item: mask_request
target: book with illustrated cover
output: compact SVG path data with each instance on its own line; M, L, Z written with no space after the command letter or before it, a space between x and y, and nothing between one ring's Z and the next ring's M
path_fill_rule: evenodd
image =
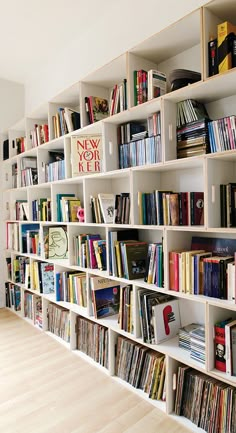
M99 193L98 196L100 207L102 214L104 222L105 223L113 223L114 218L115 200L115 194L111 193Z
M41 278L42 286L42 293L47 294L54 293L54 266L53 264L41 262L40 265Z
M68 258L68 245L67 228L64 226L51 226L49 227L44 227L43 232L44 237L44 241L43 243L44 247L45 259L63 259Z
M176 336L178 332L181 325L180 321L179 302L176 298L175 300L166 302L165 303L157 304L152 307L153 314L154 326L155 344L158 344L163 341L172 338Z
M110 280L106 278L94 276L90 276L90 282L92 293L93 307L94 311L94 315L96 319L118 314L119 313L120 299L120 285L115 281Z
M103 145L102 138L102 134L97 134L93 135L85 134L87 135L71 136L71 153L72 173L72 177L80 176L80 175L92 173L97 173L102 171Z
M90 96L85 98L85 105L88 116L89 123L93 123L104 119L109 116L109 104L107 99L95 96Z

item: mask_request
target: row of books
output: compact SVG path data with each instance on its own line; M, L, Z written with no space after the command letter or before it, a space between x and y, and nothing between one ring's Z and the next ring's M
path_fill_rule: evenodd
M35 254L40 255L40 244L39 229L39 225L37 224L25 224L21 226L21 235L22 249L22 253L24 253Z
M22 256L15 256L12 261L10 257L6 259L8 264L8 269L11 268L9 274L11 275L9 275L15 283L19 283L24 284L25 282L25 278L27 265L29 265L29 258Z
M139 224L150 225L204 225L204 192L180 192L153 190L155 191L149 193L139 192L138 193Z
M143 347L139 344L133 341L127 339L121 336L118 336L116 362L116 375L130 384L134 387L143 391L148 394L149 398L156 400L165 400L165 383L166 371L165 356L149 349L147 347Z
M210 149L211 153L219 152L229 150L234 150L236 147L236 132L235 115L230 115L232 116L228 116L215 120L208 123L209 137Z
M25 152L26 148L26 137L19 137L15 138L15 144L13 141L13 148L16 147L16 149L17 155L22 153Z
M177 159L186 157L197 156L205 154L209 152L209 137L208 131L209 119L201 119L184 125L177 128L176 134L177 140Z
M118 194L110 193L99 193L97 197L90 196L90 200L92 217L92 222L97 223L103 223L129 224L130 220L130 193L122 193Z
M64 301L76 304L86 308L87 304L87 293L86 278L86 274L82 272L64 271L59 273L56 273L55 278L55 289L56 301Z
M119 145L119 168L121 169L138 166L158 163L161 162L162 154L162 144L160 134L155 136L149 137L123 144Z
M38 261L32 261L29 269L30 270L26 269L25 280L25 287L36 291L45 294L50 294L55 292L54 283L54 264L50 263Z
M142 338L145 343L153 344L157 344L166 339L175 336L180 327L179 312L177 304L170 295L162 294L145 289L138 289L138 300L140 315L140 321ZM173 314L173 323L170 322L170 327L168 324L167 316L164 323L164 318L163 311L167 311L166 306L169 305L169 312L176 311L177 307L177 313ZM165 330L165 324L169 326L169 331L168 336ZM160 311L159 306L161 309Z
M55 115L52 116L53 134L54 138L58 138L61 136L74 131L75 130L79 129L81 126L80 117L80 113L77 111L71 108L67 107L60 107Z
M229 287L230 278L228 278L229 272L229 264L234 261L234 256L224 256L226 257L212 255L212 253L203 250L189 251L171 251L169 254L169 286L170 290L178 291L190 294L201 295L212 297L220 299L227 299L232 300L233 295L235 297L234 291L234 287Z
M147 71L141 69L141 70L133 70L134 90L134 105L139 105L147 101L165 94L167 89L166 86L166 77L165 73L152 69Z
M114 85L111 91L109 101L109 115L112 115L123 111L127 109L127 81L125 78L121 83L117 84Z
M120 289L120 304L118 321L121 329L132 334L134 333L134 295L133 286L129 285L125 285L127 286L121 286Z
M51 182L65 179L65 160L63 159L58 161L57 161L46 164L45 165L45 182Z
M93 360L108 369L108 355L109 351L108 330L107 328L96 323L90 321L80 316L77 316L76 324L77 344L77 349L84 353L93 359Z
M38 183L38 176L37 161L37 157L25 157L21 158L20 165L20 179L21 185L22 187L26 186L35 185ZM16 169L17 171L17 166Z
M32 293L25 291L24 292L24 317L25 317L33 321L34 321L34 316L35 312L34 305L34 298L33 300L34 295Z
M51 198L37 198L39 199L32 200L32 220L35 221L51 221ZM23 203L22 205L24 210L26 205ZM27 218L25 219L28 219L26 211L25 213Z
M45 124L35 124L33 129L30 131L31 147L34 148L39 146L49 141L49 133L48 124L44 123Z
M221 432L224 433L235 432L236 416L236 392L233 387L186 366L178 366L176 397L175 400L175 413L185 417L201 428L209 433Z
M199 101L192 99L187 99L177 103L177 130L182 127L182 126L193 122L198 121L209 118L207 111L204 104L199 102Z
M84 233L73 237L74 255L75 264L84 268L98 269L102 270L106 270L107 266L106 262L107 258L106 249L106 241L101 238L100 234L84 234Z
M60 208L59 211L60 217L60 221L65 222L78 222L79 218L78 217L78 211L81 206L81 202L79 198L75 196L76 195L72 193L67 195L57 194L56 196L57 206L58 204Z
M102 120L108 117L109 115L109 103L107 99L95 96L87 96L89 97L85 97L85 109L87 113L87 119L89 124Z
M21 200L17 199L15 202L15 219L19 221L28 220L29 220L29 209L28 202L25 200Z
M70 342L70 315L69 311L63 308L62 307L52 303L49 303L48 308L48 330L68 343Z
M234 276L235 270L234 259L236 247L235 239L213 238L208 237L192 236L191 249L186 251L182 249L169 252L169 289L173 290L197 295L202 294L229 300L235 303L235 285Z
M220 184L220 201L221 223L221 227L236 227L236 199L235 201L236 195L236 183L230 183L226 184Z
M21 311L21 288L17 285L13 283L9 282L6 282L5 285L5 293L6 307L11 308L12 308L16 311Z
M189 352L190 354L190 358L195 360L205 365L206 357L205 331L205 326L199 325L201 324L192 323L179 329L179 347Z

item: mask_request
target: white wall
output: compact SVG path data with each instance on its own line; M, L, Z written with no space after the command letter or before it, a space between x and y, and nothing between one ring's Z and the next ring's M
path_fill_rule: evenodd
M47 65L43 64L38 68L26 84L26 114L30 114L31 111L50 99L72 84L78 81L94 70L136 45L143 40L156 33L188 13L207 3L207 0L139 0L104 0L101 4L99 14L89 11L86 28L82 22L83 30L81 35L80 28L80 15L79 8L81 4L78 0L78 8L72 11L68 9L68 15L65 19L65 26L70 26L70 13L78 14L78 28L74 28L74 36L69 38L63 38L60 53L53 51L53 40L61 36L54 33L48 42L51 46L51 54ZM188 29L186 29L186 39L188 36ZM57 11L55 9L55 20Z
M0 79L0 133L6 132L10 127L24 116L25 100L24 96L25 91L23 85L15 82L3 79Z

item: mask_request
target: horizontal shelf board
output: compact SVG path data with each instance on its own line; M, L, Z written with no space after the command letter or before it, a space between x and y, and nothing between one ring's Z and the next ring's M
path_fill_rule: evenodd
M67 349L70 349L70 343L68 343L65 341L60 337L49 331L45 331L45 333L54 339L62 345Z
M205 433L207 432L199 427L198 427L189 420L186 418L182 416L177 415L173 412L174 413L169 414L173 420L178 422L179 424L183 425L188 428L189 428L191 432L201 433Z
M184 232L188 231L192 232L190 231L198 232L196 231L205 232L207 230L206 226L173 226L169 225L164 227L166 228L164 229L171 231L184 231Z
M37 147L36 149L39 148L45 150L63 150L64 148L64 136L59 136L61 137L56 138Z
M211 376L217 378L217 379L227 383L230 385L236 386L236 376L232 376L228 375L227 374L216 369L214 369L209 372L209 373Z
M111 376L113 380L114 380L123 386L124 386L129 390L133 392L144 400L156 407L164 412L166 412L166 403L162 401L158 400L154 400L148 397L148 394L146 393L142 390L134 387L125 381L116 376Z
M140 43L135 47L130 50L130 52L146 59L159 63L184 51L200 43L200 11L198 10L190 14L179 20L175 23L162 30L158 33ZM191 29L191 32L188 33L188 37L186 39L186 29ZM173 34L178 35L178 38L175 38L175 42L173 45Z
M212 160L217 159L215 160L229 161L227 160L235 162L236 160L236 150L228 150L226 151L218 152L209 154L207 155L207 159Z
M205 155L201 155L203 156L196 156L187 158L183 158L167 161L165 161L161 168L163 171L187 169L195 168L200 167L198 168L203 168L204 158L205 160Z
M72 132L66 135L69 137L89 134L101 134L102 132L102 121L99 121L85 126L81 129Z
M129 228L133 228L143 230L163 230L164 228L164 226L162 225L141 225L135 224L137 225L133 225Z
M236 303L234 303L231 301L225 300L214 298L207 298L208 304L214 306L221 307L225 309L234 310L235 312L236 308Z
M91 365L97 368L101 371L107 375L109 375L109 373L108 369L101 365L95 361L89 356L79 350L75 349L71 351L74 355L78 356L82 359L89 363Z

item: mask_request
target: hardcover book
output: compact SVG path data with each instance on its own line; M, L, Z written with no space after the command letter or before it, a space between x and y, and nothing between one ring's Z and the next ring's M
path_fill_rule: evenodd
M115 281L110 280L106 278L94 276L91 276L90 279L92 294L94 313L96 319L118 314L119 310L120 302L120 285Z
M225 338L225 328L226 324L230 323L232 320L230 317L229 319L216 323L214 327L215 335L214 344L215 342L215 368L223 372L226 372L226 352L225 343L226 345Z
M71 153L72 173L72 177L80 176L80 175L92 173L97 173L102 171L103 146L101 134L89 135L71 136Z
M94 96L90 96L85 99L86 109L88 111L90 123L92 123L105 119L109 114L109 106L108 101L107 99Z
M181 325L180 322L179 301L177 299L175 300L160 304L157 304L152 307L153 313L154 329L155 341L156 345L165 340L172 338L177 335L178 332Z

